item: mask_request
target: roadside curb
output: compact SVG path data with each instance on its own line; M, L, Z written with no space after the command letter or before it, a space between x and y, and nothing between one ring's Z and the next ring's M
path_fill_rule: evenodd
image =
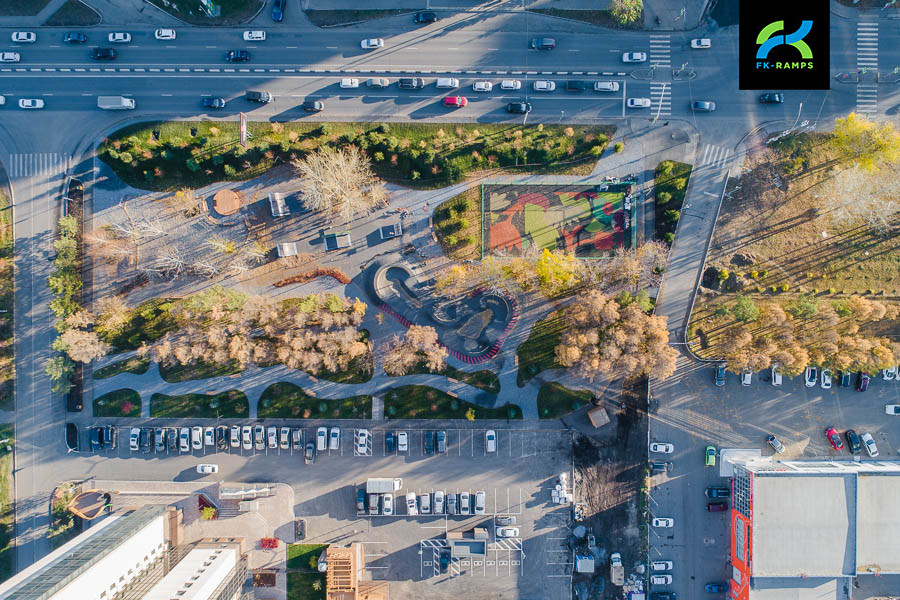
M244 21L230 25L209 24L207 25L190 23L166 11L149 0L142 0L163 14L177 21L181 24L188 27L209 28L225 28L239 26L248 24L259 16L266 5L266 1L262 2L259 8L254 14Z
M95 13L99 19L99 21L92 25L79 25L75 26L69 25L47 25L44 23L40 24L39 27L58 28L63 28L70 29L73 27L96 27L103 24L103 16L101 12L81 0L77 0L80 4ZM49 20L55 12L43 21Z

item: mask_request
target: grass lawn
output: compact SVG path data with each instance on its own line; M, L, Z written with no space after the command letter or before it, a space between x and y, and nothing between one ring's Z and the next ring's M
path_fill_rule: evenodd
M336 400L316 398L305 393L301 387L289 382L279 382L270 386L261 394L258 407L258 418L324 418L367 419L371 418L372 402L372 397L365 395L357 396Z
M155 341L168 332L176 330L179 325L175 318L169 310L174 307L176 300L167 298L155 298L142 303L131 311L130 317L121 330L111 334L104 332L100 332L102 339L113 346L119 352L137 349L143 341L150 342Z
M325 574L316 572L287 572L287 600L325 600L326 596L325 585ZM315 582L319 582L318 590L314 589Z
M548 9L529 9L529 12L565 18L605 27L621 29L640 29L644 20L641 18L628 25L620 25L608 10L588 10L566 9L546 8Z
M479 186L474 186L440 204L433 213L433 229L444 253L448 257L455 260L480 260L482 255L482 210Z
M135 390L125 388L113 391L95 398L93 402L93 417L139 417L141 413L141 397Z
M385 396L385 414L392 419L465 419L469 408L474 409L474 419L522 419L522 412L517 406L507 405L497 408L485 408L453 397L442 391L426 386L409 385L390 389Z
M359 22L394 16L407 13L415 12L415 9L371 9L367 10L308 10L304 11L312 24L320 27L327 26L337 26Z
M13 329L14 305L13 235L12 226L12 208L5 190L6 186L6 175L0 169L0 184L3 188L0 192L0 311L0 370L0 410L14 410L14 333Z
M591 402L592 393L584 390L571 390L556 382L547 382L542 385L538 392L537 405L540 418L557 419Z
M245 394L238 390L229 390L216 395L194 394L188 394L176 396L170 396L162 394L153 394L150 400L150 417L195 418L235 418L246 417L249 412L249 402Z
M290 569L307 569L316 570L316 565L310 566L310 558L313 558L316 562L321 554L330 544L289 544L287 548L287 567Z
M0 0L0 16L32 16L36 15L48 4L50 0Z
M494 373L488 370L482 370L471 372L462 371L450 365L446 365L442 371L438 372L431 371L427 369L425 363L420 363L407 374L436 374L445 376L449 378L455 379L492 394L497 394L500 390L500 384L498 376Z
M257 13L266 0L216 0L214 4L222 8L219 16L214 18L208 17L202 9L199 0L180 0L176 2L170 2L168 7L162 0L148 0L153 4L168 13L188 23L195 25L218 26L231 26L241 24L247 21ZM172 6L177 6L177 10L173 9Z
M238 144L238 126L236 122L175 121L140 123L123 128L104 140L99 149L100 158L108 163L122 180L137 188L159 191L200 187L219 181L248 179L258 176L279 162L300 158L320 147L332 148L355 145L372 158L374 172L386 181L424 189L434 189L463 180L466 175L503 168L517 172L566 173L580 169L589 171L615 131L611 126L528 125L492 123L441 124L435 123L354 123L250 122L248 127L252 137L246 150ZM158 131L160 139L154 140L153 131ZM529 166L515 168L526 160ZM191 128L197 128L196 136L191 135Z
M14 572L14 553L12 543L12 536L14 532L14 514L11 503L13 484L13 456L11 452L6 452L5 445L0 451L0 582L6 581ZM12 425L5 424L0 426L0 439L13 439L13 429ZM12 442L6 443L13 446Z
M655 235L657 239L671 243L673 239L692 168L691 165L675 161L664 161L657 166L655 173Z
M564 323L561 317L556 313L552 313L534 324L528 338L517 348L518 362L517 384L522 387L532 378L543 370L562 367L556 362L555 348L559 343L560 337L564 327Z
M146 373L149 367L151 361L146 358L141 358L135 356L108 365L93 371L93 379L105 379L123 373L132 373L140 375Z
M242 372L242 370L236 362L233 361L226 364L215 364L200 362L188 365L172 364L160 364L160 374L163 380L169 383L175 383L187 381L206 379L216 377L232 375Z
M102 21L100 15L79 0L69 0L44 22L44 26L91 26L99 24Z

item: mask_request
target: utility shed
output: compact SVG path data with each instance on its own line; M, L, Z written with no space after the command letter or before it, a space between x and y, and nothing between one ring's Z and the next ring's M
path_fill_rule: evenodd
M294 256L298 254L298 251L296 242L288 242L286 243L279 243L277 246L277 254L279 258Z
M290 215L290 210L285 201L285 195L282 193L274 192L269 194L268 198L273 218L281 217Z
M581 573L594 573L595 569L595 561L593 556L589 555L576 555L576 563L575 561L576 572Z
M607 411L601 407L595 407L588 411L587 415L593 427L598 428L609 423L610 421Z

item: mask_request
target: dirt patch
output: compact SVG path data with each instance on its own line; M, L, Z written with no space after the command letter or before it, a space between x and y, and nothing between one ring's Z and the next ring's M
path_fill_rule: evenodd
M343 284L349 284L351 280L343 271L336 269L328 269L320 268L283 279L273 283L273 287L282 287L293 284L300 283L305 283L310 281L319 277L331 277Z

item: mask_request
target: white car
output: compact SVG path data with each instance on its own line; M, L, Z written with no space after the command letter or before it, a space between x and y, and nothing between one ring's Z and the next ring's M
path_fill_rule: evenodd
M190 429L187 427L181 427L179 434L179 447L181 452L188 452L190 449Z
M670 443L650 443L650 452L657 453L661 453L668 454L674 452L674 445Z
M474 515L483 515L485 512L485 505L486 495L484 491L477 491L475 494L475 498Z
M259 30L255 30L253 31L243 31L243 41L266 41L266 32Z
M490 81L483 80L477 81L473 84L473 92L491 92L493 85Z
M327 445L328 431L326 427L319 427L317 430L317 450L321 452L327 450Z
M139 450L139 446L140 428L131 428L129 438L129 446L131 451L135 451Z
M435 491L434 494L434 514L444 514L444 503L445 495L443 491Z
M832 386L832 381L831 372L829 369L825 369L822 371L820 383L821 388L826 389L830 389Z
M357 433L357 454L362 455L368 455L369 433L367 429L359 429Z
M431 514L430 497L430 493L424 493L419 496L419 509L422 514Z
M406 494L407 514L413 516L418 515L417 500L415 492L409 492Z
M370 39L365 39L361 41L361 48L365 50L371 50L381 48L384 46L384 40L379 38L374 38Z
M279 445L280 449L289 449L290 445L290 427L281 427L280 431L279 440Z
M691 48L696 49L709 49L711 46L711 40L707 38L698 38L691 40Z
M230 429L230 446L233 448L239 448L241 444L241 433L240 426L236 425L232 425Z
M340 446L340 427L332 427L330 431L330 435L329 450L338 450Z
M347 89L354 89L359 87L359 78L343 78L340 82L340 88Z
M113 32L108 35L108 41L111 43L131 43L131 34L126 32Z
M666 528L670 528L674 526L674 518L653 518L652 523L652 527Z
M253 446L252 433L252 427L248 425L242 427L242 450L252 450Z
M218 465L214 464L199 464L196 468L197 473L204 474L213 474L218 472Z
M497 529L496 536L499 537L510 538L514 538L519 537L519 527L501 527Z
M36 36L35 32L21 31L11 33L11 41L17 43L34 43L36 40Z
M485 436L486 452L491 453L496 452L496 445L497 441L496 432L493 430L487 430Z
M877 457L879 454L875 441L870 433L864 433L860 435L860 439L864 446L869 457Z
M390 80L387 78L380 77L382 78L372 78L368 79L366 83L367 87L374 88L387 88L390 84Z
M622 61L625 63L639 63L644 62L648 59L646 53L642 52L633 52L629 53L624 53L622 56Z
M805 370L804 378L806 387L813 387L817 384L818 378L818 369L814 366L807 366Z
M384 494L382 502L382 510L383 514L389 516L393 514L393 494L389 493Z
M650 564L651 569L655 571L665 571L673 569L673 561L663 560L661 561L652 561Z
M213 427L206 427L204 430L204 438L206 446L215 446L215 431Z
M668 585L672 583L672 576L669 574L661 574L659 575L651 575L650 580L651 584L656 585Z
M173 29L157 29L155 32L155 38L158 40L172 40L176 39L176 31Z
M26 109L40 109L44 108L44 101L41 99L19 99L18 104L19 108Z
M749 367L744 367L741 372L741 386L750 386L752 382L752 373Z
M2 52L0 55L0 62L16 62L16 63L20 61L20 54L17 52Z
M897 379L898 368L896 365L882 371L882 375L883 379L888 381Z
M553 92L556 88L555 82L547 80L538 80L533 82L533 90L536 92Z
M500 90L509 90L513 91L521 89L521 81L517 80L502 80L500 84Z
M650 108L651 104L651 100L648 98L628 98L626 103L628 108Z
M616 92L620 89L619 82L615 81L596 81L593 87L594 91L599 92Z
M497 516L496 520L498 526L508 526L516 524L516 516L508 515L501 516Z
M470 515L470 504L471 504L469 492L463 492L459 494L459 514L464 515Z
M888 404L890 405L885 405L885 413L889 415L900 415L900 405L892 404Z
M191 445L194 450L201 450L203 447L203 442L202 438L203 434L203 427L196 426L191 428Z
M261 425L256 425L254 428L254 445L256 450L264 450L266 446L265 437L265 428Z
M408 435L406 431L402 431L397 434L398 446L398 452L404 452L408 451Z
M277 448L278 444L277 435L277 429L273 426L269 426L267 429L267 434L268 448L272 449Z
M773 386L782 386L782 375L779 364L776 363L771 366L771 380Z

